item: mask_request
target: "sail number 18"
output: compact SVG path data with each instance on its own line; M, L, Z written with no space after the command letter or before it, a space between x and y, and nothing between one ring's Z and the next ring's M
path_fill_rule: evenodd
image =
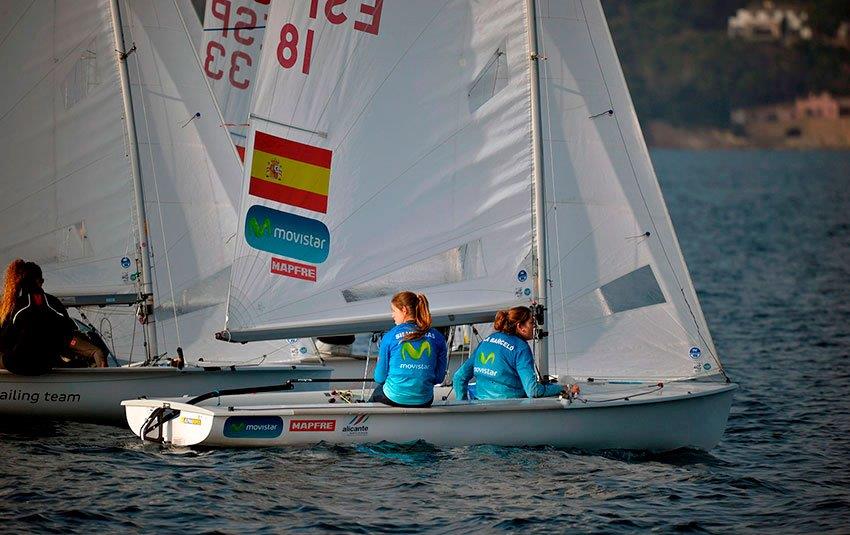
M279 41L276 52L278 63L285 69L290 69L296 66L300 58L301 72L309 75L313 50L314 30L309 28L305 33L302 51L299 55L299 48L301 36L297 27L291 23L286 23L281 28L279 35ZM366 20L355 20L352 27L356 30L374 35L379 34L383 0L362 0L359 5L359 14L365 16ZM350 18L345 12L345 5L349 0L311 0L309 18L318 19L320 5L325 19L333 25L341 25Z

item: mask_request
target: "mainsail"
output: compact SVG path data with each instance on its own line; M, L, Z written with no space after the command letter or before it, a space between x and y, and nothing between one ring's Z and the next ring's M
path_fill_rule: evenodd
M139 0L119 2L136 125L128 125L124 119L109 1L40 1L3 4L0 31L0 68L21 74L4 81L0 91L0 124L4 143L0 152L0 218L4 231L0 239L3 263L19 256L43 265L47 291L72 298L87 294L133 296L139 293L140 260L132 182L125 128L136 128L149 239L145 249L152 255L156 326L160 352L174 355L179 344L190 358L236 361L269 353L289 358L289 343L281 342L253 347L223 346L211 336L223 319L236 225L242 168L205 77L187 26L199 26L188 0L165 1ZM133 307L86 308L87 317L102 331L118 356L140 358L144 341Z
M6 2L0 18L0 70L8 74L0 85L0 226L0 261L4 266L18 256L41 264L50 290L58 295L113 294L135 294L139 265L133 222L132 183L124 140L123 112L108 1L73 0L66 2Z
M363 1L337 5L295 1L273 3L269 17L252 112L252 132L246 155L243 213L232 276L227 326L232 340L361 332L389 325L389 296L402 288L426 292L438 323L485 321L499 308L525 302L531 265L531 159L526 31L520 4L514 0L479 2Z
M247 154L239 234L231 284L226 337L238 341L380 329L389 323L388 296L402 288L426 292L438 323L491 320L496 309L530 302L545 288L548 371L578 377L655 379L712 376L721 368L662 197L598 0L500 1L450 0L436 2L363 0L356 2L278 2L271 8L258 78ZM534 160L538 153L541 169L545 226L534 224ZM545 228L545 255L538 255L533 240ZM539 112L539 130L531 127Z

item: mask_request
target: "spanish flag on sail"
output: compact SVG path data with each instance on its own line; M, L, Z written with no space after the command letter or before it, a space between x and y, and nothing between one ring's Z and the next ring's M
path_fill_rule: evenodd
M249 193L256 196L322 213L327 213L329 185L332 151L273 136L256 130L254 140L249 189Z

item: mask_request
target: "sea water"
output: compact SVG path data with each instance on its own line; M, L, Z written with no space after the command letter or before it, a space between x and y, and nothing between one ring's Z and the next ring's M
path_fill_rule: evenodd
M0 532L152 531L202 533L344 532L457 533L488 531L608 533L657 532L742 533L850 533L850 268L850 152L705 152L655 151L651 154L699 296L720 354L731 377L740 384L722 443L709 453L686 451L655 455L611 451L594 454L545 448L395 446L387 445L277 449L194 451L143 445L126 429L85 424L0 420Z

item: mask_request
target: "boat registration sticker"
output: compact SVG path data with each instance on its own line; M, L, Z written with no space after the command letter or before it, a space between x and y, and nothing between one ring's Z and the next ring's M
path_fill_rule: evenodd
M201 425L201 419L199 418L182 417L181 421L186 424L193 425Z
M233 416L226 419L224 426L224 436L230 438L250 438L271 439L279 437L283 432L283 422L282 418L275 416Z

